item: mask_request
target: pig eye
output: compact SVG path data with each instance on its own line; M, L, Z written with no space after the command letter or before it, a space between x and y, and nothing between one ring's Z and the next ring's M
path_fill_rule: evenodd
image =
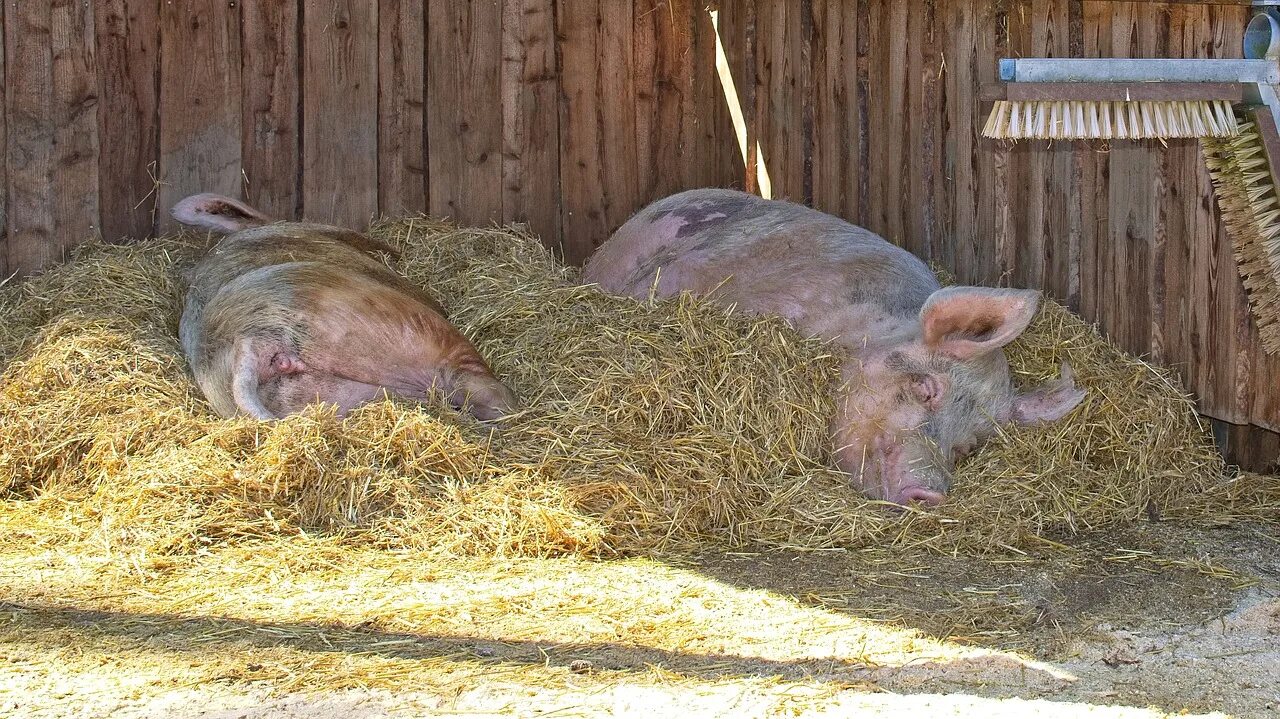
M911 390L917 400L923 405L933 411L937 411L942 405L949 383L934 374L911 374L910 379Z

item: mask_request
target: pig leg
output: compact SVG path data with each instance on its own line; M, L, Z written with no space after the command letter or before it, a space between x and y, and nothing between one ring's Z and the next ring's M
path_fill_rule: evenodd
M344 417L353 410L367 403L385 398L386 390L380 387L341 378L313 370L296 374L278 375L259 385L258 394L263 405L276 416L285 417L302 411L310 405L321 403L335 406L338 417Z
M312 370L380 387L407 399L420 400L433 390L442 390L455 406L467 405L476 418L487 421L516 409L516 396L494 376L474 345L428 305L394 288L359 275L343 277L343 282L328 282L296 290L298 318L307 328L308 341L299 356Z
M262 384L277 376L298 374L305 370L305 366L296 353L284 347L282 342L255 338L242 338L237 344L236 357L233 369L232 396L237 407L250 416L263 420L280 418L264 405L258 389Z

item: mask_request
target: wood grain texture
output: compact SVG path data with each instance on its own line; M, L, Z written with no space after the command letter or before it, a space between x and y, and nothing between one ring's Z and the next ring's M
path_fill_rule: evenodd
M697 151L698 138L686 134L690 128L683 118L695 112L692 97L693 93L692 18L694 14L692 4L684 0L639 0L634 4L633 33L637 176L637 193L648 202L678 190L684 185L683 169L688 165L683 153Z
M160 66L159 199L156 231L163 232L176 228L168 212L177 201L193 193L210 192L238 196L242 188L242 143L240 7L220 0L193 0L181 3L163 3L160 8Z
M812 0L815 49L812 54L814 95L812 167L813 207L843 217L857 217L859 213L857 186L861 172L860 144L854 140L859 136L860 116L857 100L857 54L858 32L856 0Z
M636 151L635 83L631 62L634 19L628 6L603 0L592 0L572 4L559 3L557 22L562 67L580 70L561 77L561 166L563 248L567 260L580 263L640 206L639 173Z
M981 73L978 40L981 18L962 4L950 3L944 20L952 29L946 58L948 70L945 75L948 101L945 164L952 210L947 220L952 272L960 284L977 282L977 246L979 242L978 213L978 196L979 158L987 153L979 153L980 142L978 130L985 119L982 106L970 89L978 84L978 78Z
M759 130L760 152L772 182L772 194L774 198L808 202L806 170L809 139L805 122L805 109L809 84L809 68L805 62L807 45L806 25L803 19L805 0L779 0L757 4L756 13L756 36L758 45L756 55L756 125Z
M738 139L735 129L734 142L739 145L734 148L739 158L740 173L735 180L724 184L759 194L758 179L759 159L757 149L759 133L755 111L756 104L755 23L755 0L722 0L718 10L718 35L724 49L728 71L733 81L733 87L742 116L744 136ZM723 101L726 97L724 88L720 88L717 97Z
M273 0L273 2L244 3L242 7L243 55L242 59L243 113L242 120L243 196L250 204L272 217L293 218L299 215L301 208L299 180L301 156L301 136L300 87L298 80L300 18L298 0Z
M100 71L97 75L99 99L98 124L102 141L99 162L100 209L102 216L102 236L109 241L148 237L154 229L158 198L155 185L159 153L159 100L157 90L159 74L159 3L155 0L105 0L96 6L95 19L96 52Z
M1238 83L1183 82L1179 83L1063 82L997 82L982 84L977 97L983 101L1005 100L1018 101L1132 101L1155 100L1165 101L1188 100L1224 100L1236 103L1243 102L1246 85ZM1204 8L1184 7L1170 9L1171 23L1184 12L1191 12ZM1078 0L1072 0L1068 7L1079 8L1082 3ZM1071 32L1071 38L1075 37L1076 32L1082 32L1082 28ZM1076 10L1071 10L1071 18L1076 17ZM1079 53L1072 52L1072 57L1080 57Z
M382 214L401 215L423 212L427 209L425 123L425 90L426 20L423 0L382 0L379 6L378 57L378 208Z
M302 99L303 113L302 144L302 214L306 219L353 227L365 227L377 212L378 189L378 5L360 0L321 0L303 5Z
M695 5L690 29L691 37L690 51L693 87L689 102L695 110L683 119L686 136L695 136L694 151L687 157L683 170L685 187L716 186L740 188L744 164L738 144L733 117L722 86L717 65L717 38L710 5Z
M65 0L48 3L27 3L6 6L5 26L9 215L7 259L8 270L28 272L63 259L67 250L99 232L98 129L97 123L98 85L92 8L87 4Z
M502 9L497 0L479 0L467 3L428 2L427 75L427 102L428 181L430 185L430 212L466 223L484 224L502 218L503 185L502 180L503 114L501 103Z
M7 38L6 25L6 3L0 3L0 147L5 149L0 155L0 277L10 277L19 270L10 271L9 244L9 171L7 117L9 108L6 69L7 60L6 55Z
M554 5L546 0L506 0L503 21L503 62L501 70L501 99L503 111L503 146L501 160L502 192L502 217L503 221L525 223L548 244L558 245L560 236L560 161L559 72L557 67Z

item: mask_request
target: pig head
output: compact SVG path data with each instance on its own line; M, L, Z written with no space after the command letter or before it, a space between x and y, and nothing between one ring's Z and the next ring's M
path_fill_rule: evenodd
M300 223L275 223L242 202L218 195L203 194L185 198L171 212L179 222L226 235L188 274L189 286L180 326L182 343L196 380L211 405L222 417L244 414L262 419L282 418L318 401L336 405L340 414L387 394L419 401L437 389L481 420L495 419L516 409L515 395L495 377L473 344L450 324L441 305L378 260L376 252L394 252L363 234L331 226Z
M916 502L939 505L950 488L954 463L974 450L1002 424L1012 422L1027 424L1059 420L1085 397L1073 384L1070 368L1064 363L1060 379L1028 392L1014 391L1003 347L1022 333L1036 312L1039 296L1035 291L952 287L933 291L916 317L904 318L896 329L853 350L841 370L845 386L837 397L837 408L831 424L837 465L851 475L868 496L900 504Z
M848 350L831 426L836 462L867 496L899 504L943 502L956 460L976 448L1003 423L1053 421L1065 415L1083 399L1065 365L1061 379L1025 393L1015 392L1003 348L1025 330L1037 310L1039 294L1033 291L968 287L942 288L924 262L869 231L813 209L729 190L703 189L684 192L656 201L635 215L595 252L584 269L584 280L609 291L642 299L690 291L753 313L781 316L803 333L829 340Z

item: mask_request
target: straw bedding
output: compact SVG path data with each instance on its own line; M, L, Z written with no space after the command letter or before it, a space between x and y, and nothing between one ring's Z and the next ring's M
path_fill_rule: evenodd
M976 553L1065 542L1074 531L1169 515L1212 520L1275 517L1280 487L1268 477L1227 476L1208 433L1169 375L1120 352L1066 310L1050 302L1009 355L1020 383L1051 378L1068 359L1091 396L1066 421L1049 427L1009 430L960 467L952 501L936 512L894 512L860 498L828 464L826 421L838 359L827 346L800 338L777 320L747 318L690 298L641 304L575 285L575 271L558 263L535 239L515 229L467 229L416 218L378 223L371 233L406 250L398 269L431 290L526 404L527 409L496 434L439 404L375 403L340 421L322 407L274 424L216 418L190 383L175 335L183 288L181 274L205 240L186 235L123 246L88 245L66 264L31 280L0 288L0 477L6 499L0 507L0 545L47 548L79 543L154 556L190 556L218 544L319 534L338 537L349 546L420 550L443 555L528 556L658 553L747 544L808 548L915 546Z

